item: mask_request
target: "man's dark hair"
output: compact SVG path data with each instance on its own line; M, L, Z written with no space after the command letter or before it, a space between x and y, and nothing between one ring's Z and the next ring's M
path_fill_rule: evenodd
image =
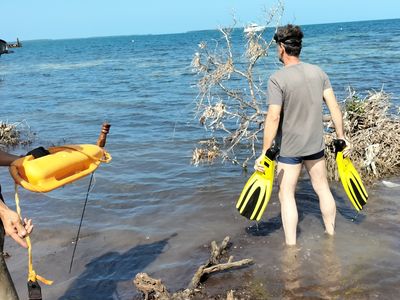
M302 44L303 33L300 27L290 24L278 28L274 36L275 43L283 43L285 50L288 55L297 57L300 55Z

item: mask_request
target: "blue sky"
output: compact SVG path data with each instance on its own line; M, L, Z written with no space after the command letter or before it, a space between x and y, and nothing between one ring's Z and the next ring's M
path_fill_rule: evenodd
M263 19L263 9L272 7L277 1L247 0L203 0L199 1L187 0L75 0L10 0L1 2L1 13L0 38L9 41L14 41L18 36L20 40L41 39L55 39L104 36L144 34L158 34L184 32L193 30L214 29L220 26L229 26L232 22L232 13L234 13L238 22L237 26L242 26L251 21L261 23ZM285 10L282 23L292 22L300 25L367 20L400 18L400 0L284 0Z

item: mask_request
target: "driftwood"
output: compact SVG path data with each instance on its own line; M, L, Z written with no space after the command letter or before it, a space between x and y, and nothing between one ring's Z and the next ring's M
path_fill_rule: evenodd
M162 300L166 299L170 299L170 296L165 285L162 284L161 280L154 279L149 276L145 273L138 273L135 277L133 281L134 285L136 286L139 291L141 291L144 296L144 299L148 300L150 295L152 298L150 299L158 299Z
M230 290L227 294L227 300L234 300L235 299L233 293L232 289L231 292Z
M241 267L254 263L252 259L245 259L234 262L231 255L226 263L221 263L221 260L227 249L229 244L229 237L226 237L219 247L214 240L211 244L211 252L210 257L206 263L198 268L188 286L185 290L177 292L171 295L161 280L153 279L145 273L140 273L135 276L133 283L136 287L143 295L145 300L151 299L164 300L181 300L193 298L196 292L199 292L199 286L210 274L234 268ZM227 299L234 300L233 291L229 291L227 295Z

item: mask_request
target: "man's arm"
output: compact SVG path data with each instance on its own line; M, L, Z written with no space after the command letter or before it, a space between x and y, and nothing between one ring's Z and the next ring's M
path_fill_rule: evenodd
M325 89L323 93L323 97L327 105L330 112L337 136L338 139L344 139L343 120L342 113L339 104L338 104L332 88L327 88L329 89Z
M274 140L276 136L279 125L280 119L281 109L281 105L271 104L273 105L269 105L268 111L265 119L264 126L263 143L263 147L261 155L257 158L255 162L254 169L258 170L263 173L265 167L260 163L265 154L267 150L271 148Z
M276 136L279 125L280 118L281 112L281 105L277 105L271 104L273 105L269 105L269 107L265 120L264 127L263 144L263 148L262 153L265 154L268 149L270 149Z

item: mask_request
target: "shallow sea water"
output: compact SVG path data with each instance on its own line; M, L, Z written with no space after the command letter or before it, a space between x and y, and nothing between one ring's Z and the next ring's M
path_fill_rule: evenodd
M191 71L190 63L198 42L219 37L217 31L202 31L182 34L155 36L132 36L66 40L27 41L12 54L0 57L0 100L2 104L0 119L12 122L26 121L37 136L33 146L72 143L95 143L104 119L112 124L106 148L114 158L110 164L101 166L95 174L95 184L90 194L72 272L68 271L89 177L48 194L34 194L20 189L23 214L32 217L37 227L32 235L35 271L39 274L56 282L50 287L42 285L44 299L131 299L138 295L131 281L138 272L145 272L164 281L172 291L186 287L197 267L208 259L211 240L221 241L227 235L231 237L232 245L230 252L236 259L255 258L254 266L210 277L206 285L211 294L237 287L247 281L259 299L396 299L400 291L400 232L399 228L400 188L386 188L380 182L369 188L370 199L365 209L357 218L339 183L331 183L338 206L336 236L332 239L324 235L317 199L306 176L302 177L297 190L299 213L298 247L285 248L276 187L264 216L258 227L239 216L234 206L247 177L238 167L226 164L196 167L190 165L191 151L199 140L208 136L194 118L195 78ZM344 99L348 84L365 95L367 89L385 90L393 95L393 102L398 105L400 92L397 72L400 68L400 20L378 21L305 26L303 60L320 64L329 75L340 101ZM21 298L26 296L26 253L7 238L6 249L12 256L7 261ZM13 184L5 168L0 173L4 194L9 205L13 206ZM272 54L262 65L266 70L259 70L265 78L279 66ZM237 31L233 37L239 45L242 41L241 32ZM399 176L387 180L400 184ZM12 149L16 153L25 153L27 149Z

